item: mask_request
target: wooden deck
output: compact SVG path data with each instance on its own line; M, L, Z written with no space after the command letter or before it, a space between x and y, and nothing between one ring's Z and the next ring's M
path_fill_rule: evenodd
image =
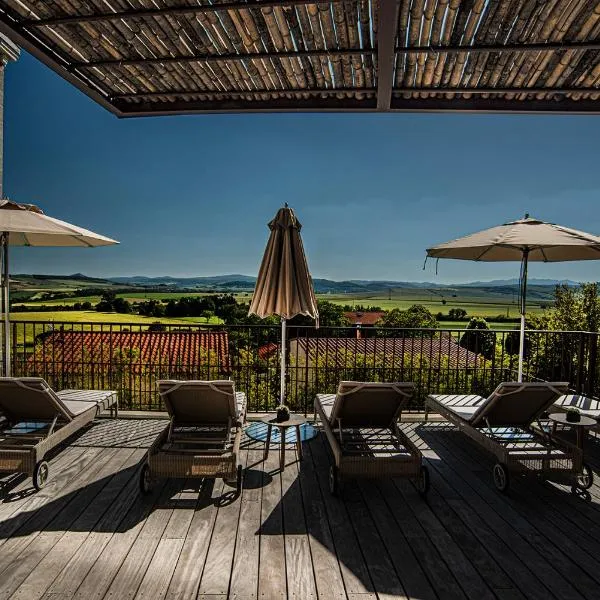
M409 481L394 481L349 483L342 502L329 496L327 485L328 451L322 435L305 444L305 461L296 464L293 449L287 454L288 465L283 474L278 471L278 453L272 451L266 464L262 462L262 444L246 440L242 457L246 466L245 488L240 498L232 498L232 489L219 481L162 481L148 497L138 495L138 472L145 449L165 422L154 421L100 421L51 460L51 482L40 493L32 493L29 478L5 477L0 506L0 599L46 600L71 599L276 599L345 598L361 600L397 598L560 599L598 598L600 594L600 487L595 485L587 497L573 496L567 488L547 483L515 481L510 497L500 496L491 485L489 458L450 426L439 423L405 425L422 446L432 473L432 489L425 503ZM600 441L592 440L588 445L591 462L600 465Z

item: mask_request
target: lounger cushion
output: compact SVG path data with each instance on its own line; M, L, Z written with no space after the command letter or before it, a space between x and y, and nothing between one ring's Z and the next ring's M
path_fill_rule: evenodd
M488 401L487 399L478 395L460 395L454 394L452 395L430 395L429 397L442 404L446 407L450 409L466 421L471 421L473 417L477 412L482 404Z
M91 403L97 406L99 412L110 409L112 407L117 403L117 392L108 390L88 390L68 389L56 392L56 394L67 407L68 405L67 401L73 401L82 402L90 404Z
M336 395L334 394L317 394L317 399L326 417L330 421L331 419L331 415L335 401Z
M600 418L600 400L590 398L583 395L573 394L562 395L554 404L554 407L561 410L565 410L569 408L577 408L582 414L596 419Z

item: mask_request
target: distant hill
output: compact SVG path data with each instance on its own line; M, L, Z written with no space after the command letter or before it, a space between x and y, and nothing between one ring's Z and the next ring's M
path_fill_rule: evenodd
M383 280L352 280L338 281L316 277L313 281L317 293L326 294L351 294L385 292L389 290L405 289L424 290L436 290L448 292L466 288L477 288L499 294L513 295L519 280L515 279L469 282L451 285L431 282L414 282ZM181 278L169 276L155 277L135 276L110 278L111 282L123 285L146 286L167 286L175 288L195 288L237 291L248 291L253 289L256 281L256 277L245 275L234 274L226 275ZM532 294L536 292L535 288L539 288L542 296L547 295L551 288L560 283L566 283L570 285L578 285L573 281L565 281L533 278L529 280L528 285Z
M105 278L90 277L80 273L71 275L17 274L11 276L15 289L38 289L62 287L73 289L87 287L108 287L112 286L142 288L165 288L175 290L184 289L188 290L195 289L222 291L253 291L257 277L239 274L192 277L175 277L166 275L158 277L136 276L128 276ZM458 293L470 295L489 294L511 297L515 295L519 280L513 279L469 282L456 284L446 284L430 282L414 282L383 280L352 280L338 281L316 277L313 281L317 294L346 294L350 295L398 292L404 290L441 296L451 296ZM533 279L528 281L528 292L531 298L547 298L552 294L555 284L564 283L573 286L578 284L571 280Z

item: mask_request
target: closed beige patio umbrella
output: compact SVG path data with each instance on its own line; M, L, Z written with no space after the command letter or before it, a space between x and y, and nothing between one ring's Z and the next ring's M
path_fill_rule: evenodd
M117 241L48 216L37 206L29 204L19 204L3 198L0 202L0 250L2 257L2 307L4 315L3 363L5 376L10 376L11 372L10 357L10 338L9 299L10 294L9 275L9 246L81 247L93 247L118 244Z
M281 339L281 366L280 403L285 402L286 337L286 321L297 315L305 315L318 321L318 313L317 304L300 233L301 225L292 209L286 204L284 208L279 209L275 217L268 225L271 231L260 268L254 293L248 314L255 314L261 318L277 314L281 319L282 330Z
M507 261L521 261L520 288L520 311L521 315L518 376L518 381L522 382L526 304L527 278L528 263L532 261L541 262L553 262L591 260L600 260L600 237L558 225L541 221L525 215L524 219L511 222L456 239L427 249L427 257L496 262Z

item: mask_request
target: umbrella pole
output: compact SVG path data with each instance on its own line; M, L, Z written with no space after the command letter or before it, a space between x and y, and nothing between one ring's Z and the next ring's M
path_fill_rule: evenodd
M9 304L9 272L8 241L9 235L7 231L1 234L2 250L2 299L4 336L3 339L3 374L7 377L11 376L10 337Z
M527 280L528 252L527 248L523 253L521 272L520 290L521 294L520 301L520 307L521 317L520 326L519 349L518 378L518 382L522 382L523 378L524 345L525 341L525 326L526 304Z
M281 320L281 352L280 387L280 404L285 404L286 378L286 319L282 317Z

